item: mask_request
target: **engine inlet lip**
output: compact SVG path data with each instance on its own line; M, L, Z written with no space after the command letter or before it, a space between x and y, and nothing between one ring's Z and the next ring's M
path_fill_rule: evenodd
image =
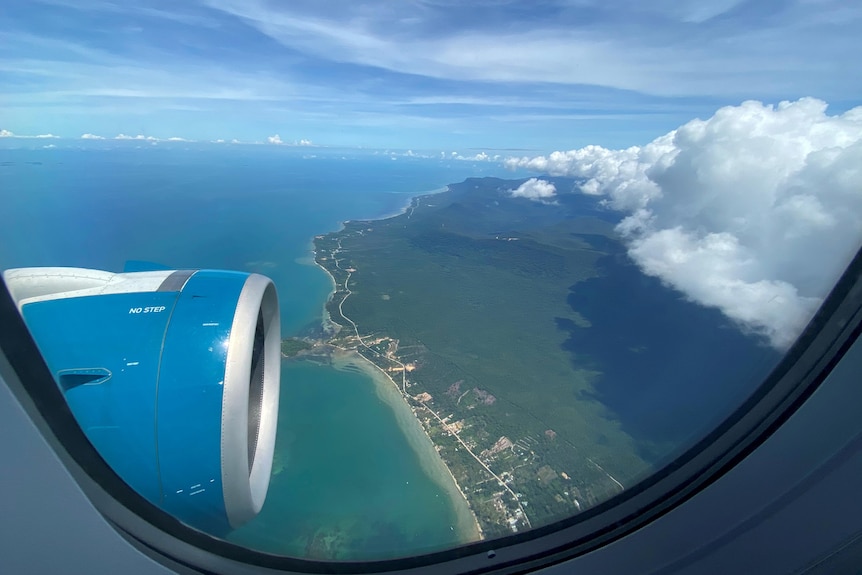
M251 274L246 279L237 301L227 353L222 405L221 446L222 485L226 515L231 526L235 528L254 517L261 509L268 490L273 462L278 411L280 376L280 327L279 308L275 286L269 278L258 274ZM259 359L256 367L252 365L257 339ZM254 367L259 374L259 387L252 380Z

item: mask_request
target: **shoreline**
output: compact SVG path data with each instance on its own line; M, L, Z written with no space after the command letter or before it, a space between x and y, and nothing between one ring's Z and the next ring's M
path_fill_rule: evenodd
M371 379L376 395L392 409L400 430L419 459L421 467L428 477L438 484L449 497L456 517L457 531L464 544L484 540L484 533L469 500L449 467L443 459L425 427L403 394L398 384L380 367L357 351L326 343L330 350L329 355L332 368L343 369L349 365L358 369ZM333 320L327 308L338 289L338 284L332 273L317 261L317 250L314 242L317 237L343 231L351 222L369 222L386 220L407 214L417 206L420 198L450 191L449 185L436 189L412 195L402 209L396 213L372 219L344 220L337 231L316 235L311 242L311 255L315 265L325 272L330 281L331 290L323 305L321 323L324 334L330 337L345 327Z
M410 209L416 207L416 203L419 198L440 194L450 191L450 186L448 185L443 187L417 193L411 196L403 208L390 214L372 218L362 218L342 221L339 229L319 235L327 235L331 233L338 233L342 231L346 228L346 224L357 222L373 222L382 221L398 217L407 214Z
M338 229L313 236L309 242L308 249L310 263L321 269L330 280L330 291L328 297L323 301L321 316L321 323L324 334L331 335L337 334L343 326L332 320L328 310L327 305L337 290L337 284L335 279L329 271L317 261L317 252L315 244L315 239L331 233L337 233L343 231L348 223L356 221L370 222L394 218L408 213L411 208L415 208L418 198L443 193L450 191L449 184L442 187L420 192L410 196L405 205L397 212L372 219L346 220L340 222Z
M321 315L321 325L324 334L331 335L337 334L340 330L342 326L333 321L329 312L327 306L336 292L337 288L336 280L327 269L317 262L316 255L316 250L312 250L312 257L315 265L323 271L329 279L331 287L330 292L323 304Z
M424 472L446 492L452 502L457 521L457 529L463 540L462 543L471 543L485 538L478 520L463 490L447 465L440 455L425 428L403 396L396 382L378 366L354 350L333 346L332 364L335 369L343 369L347 366L352 366L360 370L372 380L377 396L392 409L401 431L418 457Z
M368 221L368 222L385 220L397 217L406 213L412 207L414 207L414 203L418 198L448 192L450 187L447 185L442 187L427 191L419 192L415 195L411 195L405 206L396 212L371 219L355 220L347 220L350 221Z

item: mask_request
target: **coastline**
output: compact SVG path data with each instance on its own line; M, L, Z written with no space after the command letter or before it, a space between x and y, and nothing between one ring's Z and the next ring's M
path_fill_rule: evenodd
M330 292L322 307L321 316L321 324L324 334L331 335L337 334L341 330L341 326L333 321L329 312L327 306L337 290L337 285L335 279L329 271L318 262L316 258L316 250L312 249L312 257L314 264L322 270L330 280L331 287Z
M485 538L478 520L469 504L465 494L449 468L440 456L422 424L404 398L395 381L378 366L354 350L334 347L331 358L334 369L343 369L348 366L356 367L373 381L377 396L392 409L400 429L418 457L421 465L427 475L446 491L452 503L457 519L457 530L462 539L462 543L474 542Z
M337 334L342 327L331 319L327 306L337 290L336 280L328 270L317 261L317 253L314 239L326 234L319 234L311 238L308 246L310 257L308 262L299 262L316 266L324 272L330 281L330 293L322 305L321 320L322 329L325 334L332 335ZM451 188L447 185L442 187L410 195L405 205L396 212L376 218L365 220L347 220L340 222L338 229L334 233L344 230L347 223L354 221L376 221L394 218L403 215L416 206L417 200L422 197L448 192Z
M431 190L419 192L410 196L404 207L397 211L387 215L365 220L354 220L357 221L380 221L390 219L405 214L412 207L418 198L448 192L450 187L447 185L442 187ZM344 228L343 223L341 229Z
M469 500L452 472L441 456L426 429L403 394L399 386L388 373L356 351L327 343L329 359L333 368L342 370L349 366L359 370L369 377L373 383L376 395L391 408L401 431L416 455L424 472L443 489L451 501L457 524L456 528L462 543L470 543L484 539L484 533ZM314 241L318 236L311 241L311 254L315 265L325 272L330 281L331 291L323 305L321 322L324 333L331 337L343 329L342 325L334 321L327 307L338 290L338 284L332 273L317 261L317 251ZM347 224L354 222L369 222L386 220L407 214L409 219L411 210L415 208L421 198L450 191L449 185L436 189L412 195L403 208L396 213L372 219L350 220L343 221L336 233L345 229Z

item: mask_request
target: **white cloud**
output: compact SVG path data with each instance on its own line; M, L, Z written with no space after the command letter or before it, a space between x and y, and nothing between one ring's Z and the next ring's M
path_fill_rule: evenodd
M150 136L145 136L141 134L134 136L127 135L120 132L114 139L119 140L143 140L147 141L156 142L160 140L156 137Z
M82 134L81 139L97 140L101 140L105 139L104 137L89 133L84 133L86 134Z
M835 71L853 68L852 54L858 51L858 8L846 9L846 2L799 2L766 20L731 15L719 26L707 24L709 19L731 12L739 0L633 3L611 10L598 3L588 10L602 15L588 26L578 19L581 9L561 9L550 11L537 10L524 26L477 26L473 18L458 18L459 7L431 6L429 2L387 3L387 9L371 13L365 3L353 3L334 11L323 8L278 6L266 0L204 0L210 7L233 15L288 48L335 61L448 80L560 83L579 86L595 85L665 96L693 95L738 97L741 93L775 95L798 93L815 85L821 93L849 99L859 85L857 78L839 77ZM428 28L430 14L436 10L447 26ZM497 2L496 11L515 22L515 13L507 11L508 2Z
M297 144L297 145L302 146L312 146L313 144L311 140L307 139L300 139Z
M509 158L506 166L582 178L581 192L604 197L605 205L628 214L617 228L628 242L629 254L642 270L684 293L689 299L720 310L744 329L762 335L777 349L786 349L800 333L862 241L862 106L832 117L826 114L826 103L812 98L770 106L752 101L718 110L710 119L692 121L642 147L614 151L595 146L537 157Z
M3 128L0 132L0 138L11 138L34 139L59 139L60 137L50 133L35 135L19 135Z
M185 139L187 138L177 137L169 137L166 141L173 142L189 142L192 140Z
M275 135L267 137L267 141L269 144L273 144L278 145L283 144L283 142L278 134L275 134Z
M485 152L481 152L471 155L466 156L457 152L449 152L448 157L445 152L440 152L440 157L444 159L457 160L468 162L498 162L503 157L498 154L491 155Z
M511 197L521 197L530 199L536 201L545 201L551 198L555 197L556 191L555 185L547 181L535 178L530 178L519 186L518 188L510 191Z
M502 157L499 155L490 155L483 151L473 155L467 155L467 156L459 154L456 152L452 152L451 155L452 159L463 161L499 161Z
M56 145L54 144L51 144L43 146L42 145L43 149L51 149L56 148Z
M408 157L409 158L425 159L438 158L434 155L430 155L418 152L415 152L411 149L409 149L405 152L401 152L389 151L385 152L392 156ZM381 152L373 152L374 155L379 155Z

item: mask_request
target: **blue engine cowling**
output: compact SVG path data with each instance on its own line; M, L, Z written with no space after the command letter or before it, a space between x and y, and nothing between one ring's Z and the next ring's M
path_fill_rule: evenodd
M208 270L156 271L118 274L77 268L24 268L5 271L4 279L74 415L93 445L124 481L150 501L190 525L220 535L255 517L265 500L271 474L278 410L280 367L280 322L276 290L271 280L258 274Z

